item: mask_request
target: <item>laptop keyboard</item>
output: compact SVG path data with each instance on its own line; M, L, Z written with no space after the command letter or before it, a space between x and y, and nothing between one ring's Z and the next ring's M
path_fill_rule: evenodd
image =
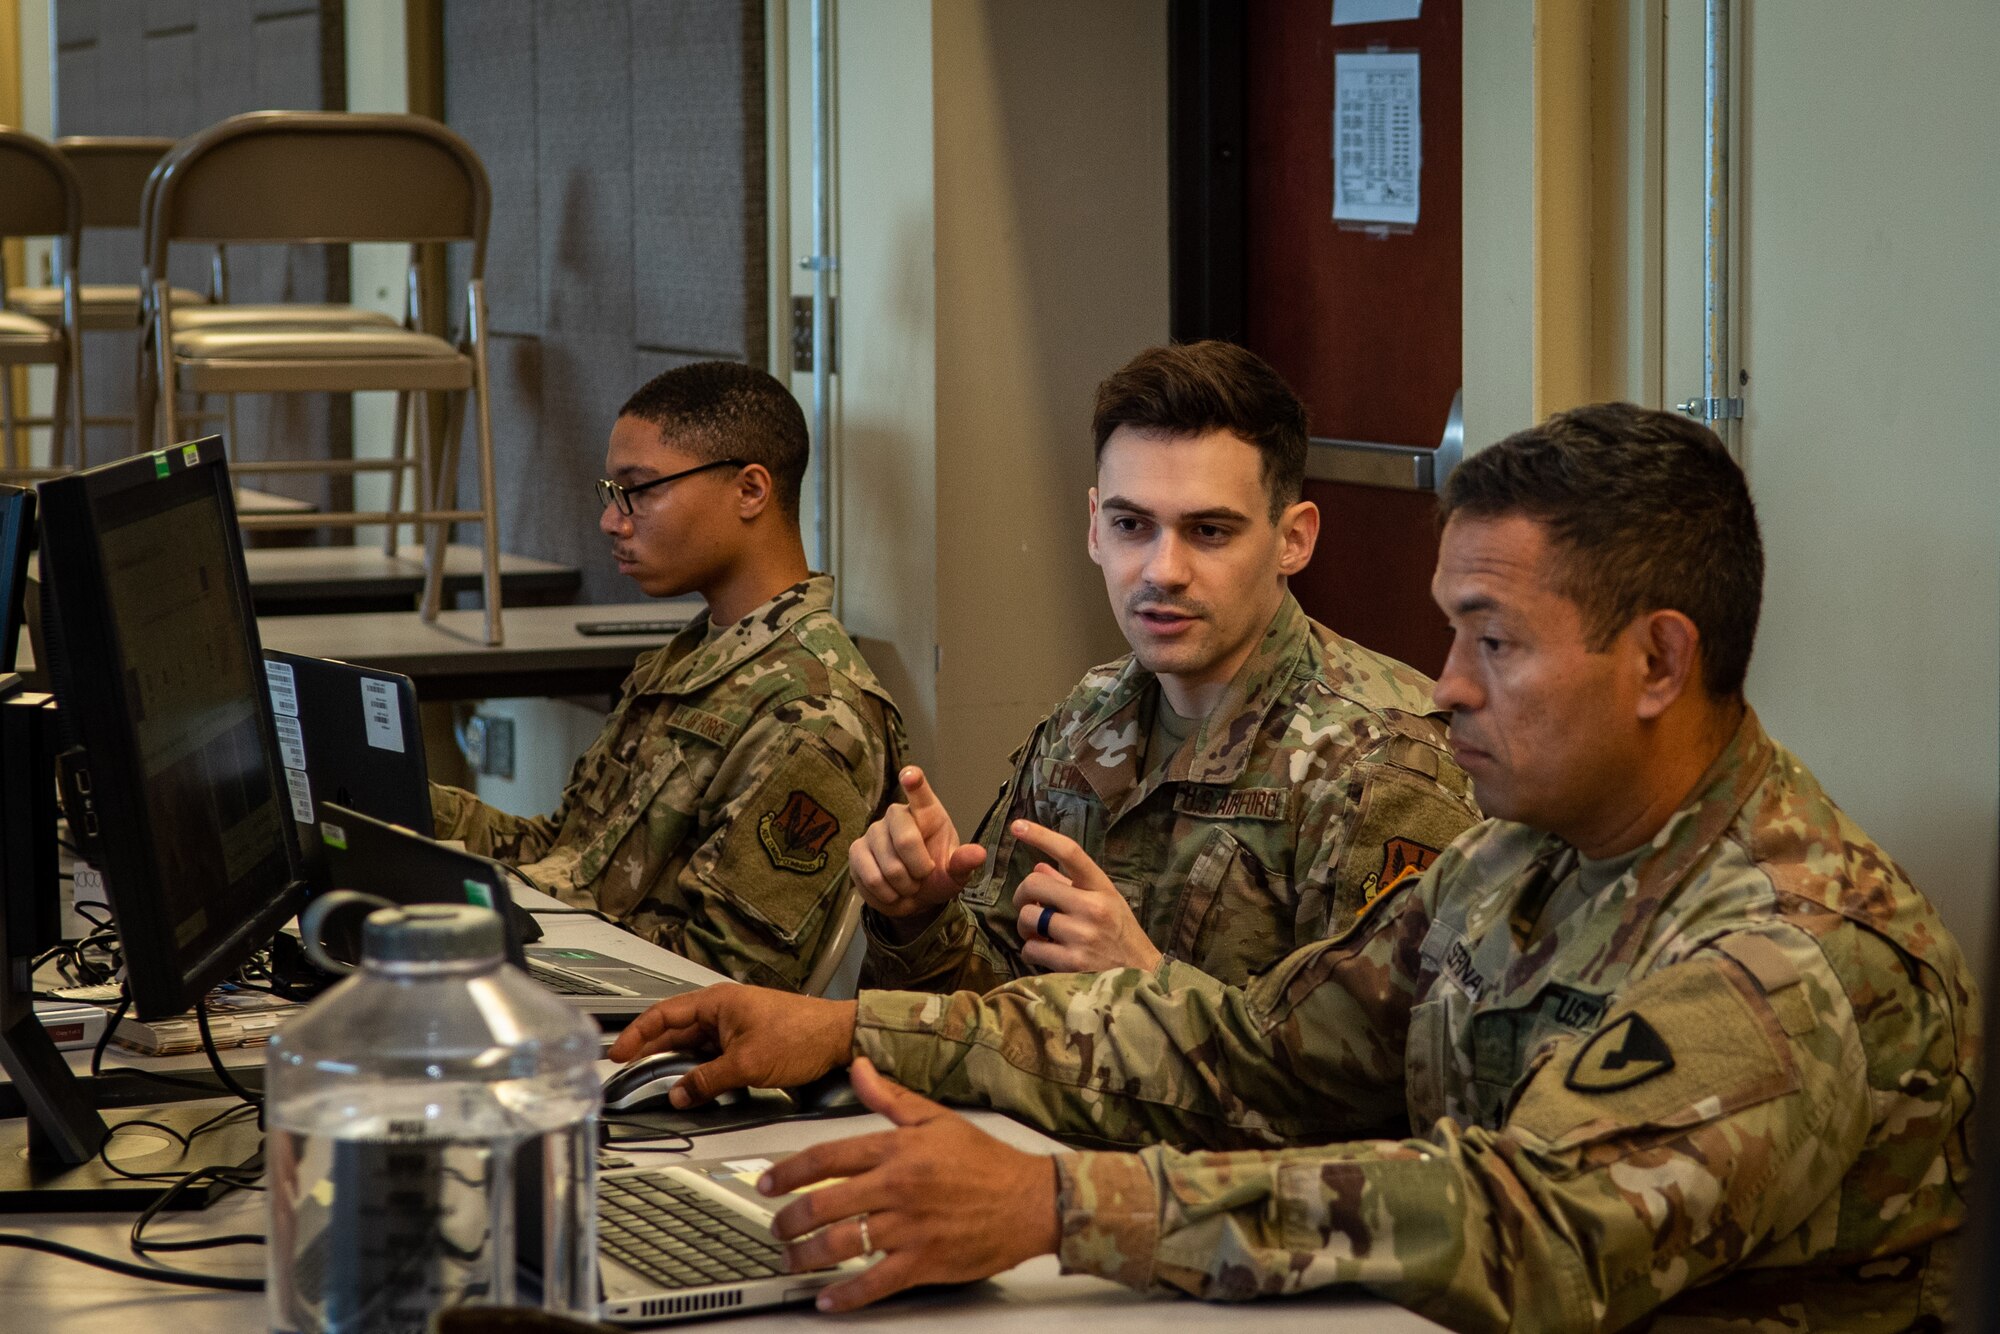
M598 1230L600 1251L667 1289L691 1288L777 1276L785 1272L782 1248L756 1225L725 1204L710 1199L685 1184L657 1173L601 1179L598 1204Z
M531 960L527 961L529 974L539 984L560 995L610 997L623 996L630 993L592 980L576 973L550 966L538 960Z

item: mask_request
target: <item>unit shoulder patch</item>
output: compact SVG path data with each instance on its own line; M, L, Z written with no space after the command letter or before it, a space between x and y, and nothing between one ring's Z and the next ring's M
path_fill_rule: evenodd
M812 796L801 790L793 789L779 808L760 815L757 826L760 841L772 865L778 869L802 875L816 875L828 862L827 846L840 831L840 821Z
M1637 1013L1629 1013L1585 1042L1571 1063L1564 1085L1582 1093L1604 1093L1629 1088L1675 1068L1674 1057L1658 1031Z

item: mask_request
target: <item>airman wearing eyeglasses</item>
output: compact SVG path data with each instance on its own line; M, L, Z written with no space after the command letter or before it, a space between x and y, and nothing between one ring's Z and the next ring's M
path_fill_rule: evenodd
M797 516L809 441L800 407L777 379L742 364L708 361L667 371L638 390L620 411L596 488L612 561L650 597L700 594L708 609L663 648L640 657L598 739L576 764L554 814L524 818L501 812L459 789L434 784L432 804L439 838L462 838L472 850L507 862L566 903L602 910L642 936L740 980L796 990L808 979L842 907L848 845L882 809L904 746L896 708L832 612L832 579L808 570Z

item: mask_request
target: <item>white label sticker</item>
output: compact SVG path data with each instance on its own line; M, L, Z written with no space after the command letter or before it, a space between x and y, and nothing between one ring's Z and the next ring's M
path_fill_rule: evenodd
M306 768L306 753L301 724L296 717L278 715L274 721L282 755L282 763L287 769L302 770Z
M265 667L268 689L274 711L277 715L298 717L297 697L294 672L291 664L266 660Z
M286 774L295 821L304 824L311 824L314 818L314 811L309 781L304 770L287 768Z
M405 746L395 683L387 680L363 677L361 681L366 736L369 746L403 753Z

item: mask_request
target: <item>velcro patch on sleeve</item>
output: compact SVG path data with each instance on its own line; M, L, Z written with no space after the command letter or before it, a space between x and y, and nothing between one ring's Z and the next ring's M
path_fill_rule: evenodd
M1371 775L1364 785L1330 888L1332 899L1331 921L1337 929L1351 923L1373 902L1413 868L1421 874L1456 837L1473 823L1472 815L1435 784L1403 770L1383 769Z
M1593 1034L1559 1042L1520 1097L1509 1123L1561 1148L1632 1132L1693 1127L1800 1088L1801 1078L1784 1029L1752 979L1732 962L1709 955L1699 955L1644 979L1614 997L1606 1018Z
M794 736L731 824L713 873L721 889L752 915L770 924L783 938L792 939L846 871L848 846L867 826L868 807L851 774L805 736Z

